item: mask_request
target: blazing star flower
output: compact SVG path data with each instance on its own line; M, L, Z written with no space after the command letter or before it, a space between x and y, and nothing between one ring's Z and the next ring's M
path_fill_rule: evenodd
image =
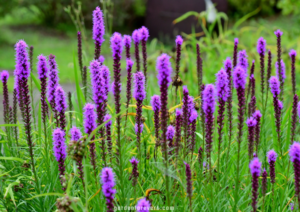
M132 183L134 187L136 185L138 176L139 176L138 167L137 167L139 162L135 157L132 157L131 161L130 159L130 162L132 165L133 170L132 171L131 175L132 179Z
M107 211L113 211L114 209L114 198L116 191L114 188L115 184L115 175L113 172L112 168L106 167L104 168L103 168L100 176L101 180L100 181L102 185L102 191L106 199Z
M234 86L236 89L241 88L245 89L246 81L247 74L246 73L242 67L240 66L238 66L234 69L233 74L233 82Z
M50 102L52 109L55 109L55 91L58 85L59 78L58 77L58 72L57 65L55 60L55 56L51 54L50 54L48 62L49 64L49 73L48 90L48 101Z
M257 123L256 119L252 117L251 117L247 119L246 123L248 127L248 153L249 159L251 159L253 154L253 147L255 135L254 134L255 127Z
M142 41L147 41L149 37L149 30L144 26L142 26L139 30L139 34L141 42Z
M168 87L171 81L171 78L172 70L170 61L171 57L164 53L162 55L157 58L157 63L156 67L158 71L158 76L157 74L158 82L158 83L161 87L162 85L163 81L164 82L168 83L167 84Z
M129 59L130 59L130 55L131 41L131 36L127 35L124 35L123 38L123 42L125 47L126 53L126 58Z
M132 38L135 44L138 44L141 40L141 35L139 30L134 30L132 34Z
M137 134L141 134L143 130L143 126L145 125L141 124L140 123L140 127L139 125L140 129L138 129L138 125L139 124L135 123L135 133Z
M103 43L104 39L105 30L104 23L103 14L100 8L101 7L96 7L96 8L93 12L93 37L94 41L99 43L100 46Z
M156 95L154 95L153 97L152 95L151 102L152 108L154 112L159 111L161 107L160 96Z
M155 148L158 149L156 148L160 145L159 138L159 132L160 128L159 113L161 108L161 104L160 97L161 96L155 95L151 97L151 102L152 108L154 112L154 123L155 131L156 143Z
M283 31L282 33L279 29L274 32L274 33L277 37L281 37L283 35Z
M177 108L176 109L175 117L176 115L175 131L176 129L175 136L175 149L176 147L175 151L177 157L178 155L179 149L179 145L181 141L181 132L182 118L182 114L183 114L181 109Z
M247 50L242 50L238 52L238 65L243 68L246 74L247 74L248 65L247 56L248 58L246 51Z
M21 80L25 79L29 79L28 78L30 74L30 66L28 52L27 50L28 46L23 40L18 41L15 46L16 54L16 66L17 74Z
M266 40L262 37L260 37L257 42L257 50L258 54L264 55L266 51Z
M295 67L296 55L297 55L296 51L292 49L289 53L289 55L291 59L291 72L292 78L293 92L294 96L296 93L296 80L295 71Z
M284 64L283 60L281 60L280 71L279 68L278 62L275 63L276 71L276 75L278 78L279 80L280 78L281 75L282 82L283 84L286 78L285 67L285 62Z
M121 59L121 55L123 50L123 42L121 34L117 32L115 32L111 38L110 41L111 43L112 55L114 59L117 57Z
M299 196L300 190L300 180L299 182L300 177L299 172L300 174L300 144L298 142L294 142L291 146L289 152L291 162L292 161L294 169L295 191L295 195ZM300 207L300 202L299 205Z
M256 211L257 198L258 194L257 193L259 185L258 183L258 179L260 175L261 171L261 163L257 157L256 157L250 162L249 166L252 177L252 205L253 211Z
M149 212L150 210L151 205L149 201L147 200L145 199L147 198L142 198L144 199L140 199L137 203L137 207L136 205L137 212Z
M269 81L269 85L270 85L271 92L273 95L273 97L278 96L280 93L280 83L277 77L273 76L272 76Z
M67 150L67 147L65 143L65 132L59 128L58 128L53 131L53 149L54 155L57 161L59 166L60 176L62 176L64 175L65 167L64 162L67 155L66 148Z
M177 46L178 45L182 45L183 41L182 37L179 35L177 35L176 38L175 42Z
M136 100L142 101L146 98L145 83L145 78L143 73L141 72L136 72L138 73L134 74L134 86L135 84L133 95Z
M175 134L175 128L171 125L169 125L167 129L167 130L166 134L167 140L173 140L173 138Z
M233 68L236 67L237 63L237 49L239 41L238 38L235 38L234 41L234 45L233 60Z
M212 114L214 113L215 109L216 102L215 101L215 88L213 84L210 84L206 85L204 90L203 93L203 110L205 114L211 113Z
M271 183L274 184L275 182L275 164L277 156L277 154L274 150L270 150L267 154L268 162L270 166L270 173Z
M59 86L56 88L55 97L56 95L55 101L56 99L56 110L59 112L65 112L67 107L67 105L65 93L61 86Z
M105 127L110 127L112 124L112 120L109 120L113 117L109 114L106 114L104 117L104 122L108 121L109 122L105 123Z
M74 126L70 129L71 139L71 140L76 141L78 141L81 137L82 139L82 134L80 130L81 129L79 129L75 126Z
M96 122L97 116L95 112L95 105L91 104L92 103L87 103L84 108L84 125L85 133L90 134L95 128L96 130Z
M228 75L224 69L221 69L216 75L216 90L218 97L219 98L221 99L225 102L227 99L229 95L229 89L230 89L228 85L229 85Z

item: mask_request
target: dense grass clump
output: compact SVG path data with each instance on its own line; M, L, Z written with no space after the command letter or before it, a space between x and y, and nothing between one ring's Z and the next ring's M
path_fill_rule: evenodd
M153 209L164 209L171 211L287 211L292 206L297 208L300 203L300 145L297 141L300 110L298 99L296 75L296 50L290 50L290 60L286 60L286 51L282 51L282 32L278 29L273 36L277 51L275 63L271 60L275 53L268 49L267 41L262 37L257 37L256 52L248 53L238 39L231 42L230 49L224 49L222 56L224 63L218 64L219 70L212 70L209 65L216 63L216 59L204 54L202 48L209 49L212 41L206 40L201 45L178 35L175 41L175 52L170 54L164 53L155 56L156 62L147 54L149 33L146 27L133 31L132 37L115 32L110 39L113 63L108 63L101 54L105 41L104 36L105 30L102 12L98 6L93 14L93 37L95 44L94 56L87 63L83 58L83 45L78 31L78 56L74 56L74 70L76 91L66 94L59 82L58 66L54 55L39 55L37 68L39 79L35 77L32 61L33 49L28 54L28 45L22 39L16 43L16 64L14 80L15 84L13 95L8 93L9 72L5 71L1 73L4 101L0 147L0 207L1 211L116 211L156 211ZM37 107L32 104L32 81L40 91L40 100ZM182 67L192 67L187 74ZM18 107L21 115L19 121L17 115ZM13 96L13 102L9 101L9 95ZM255 69L255 58L259 64ZM131 52L131 39L134 44ZM287 69L291 63L291 71Z

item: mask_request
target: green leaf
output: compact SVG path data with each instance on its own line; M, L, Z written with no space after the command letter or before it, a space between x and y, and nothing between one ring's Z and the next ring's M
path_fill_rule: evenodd
M261 9L262 8L258 8L252 12L249 13L244 16L235 23L233 27L235 29L237 28L243 23L251 17L257 14Z
M43 196L61 196L59 197L65 196L63 194L59 193L46 193L42 194L36 195L30 198L24 199L27 200L31 200L35 198L37 198Z
M77 65L75 58L75 52L73 55L74 74L75 76L76 91L77 95L78 103L80 114L82 114L82 108L85 103L85 101L84 96L80 87L78 76Z
M1 155L0 160L11 160L15 161L24 162L24 160L20 158L12 157L2 157Z
M199 16L199 13L194 11L191 11L187 12L179 17L173 21L173 25L174 24L178 23L186 19L191 16L197 16L195 17Z
M21 126L23 125L17 124L0 124L0 127L12 127Z

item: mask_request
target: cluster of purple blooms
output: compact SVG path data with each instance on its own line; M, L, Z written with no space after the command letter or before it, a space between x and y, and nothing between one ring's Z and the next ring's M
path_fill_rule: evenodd
M93 37L95 44L95 58L90 63L91 87L93 103L86 103L83 109L83 129L91 142L87 144L90 152L90 159L95 175L97 171L96 150L96 144L94 140L99 138L101 144L103 165L100 177L102 192L106 200L107 211L114 211L116 184L115 176L122 178L122 173L114 174L112 168L107 167L106 154L107 148L111 164L114 156L120 167L118 171L123 171L121 160L122 146L121 135L121 62L123 49L125 48L126 58L127 83L126 90L126 110L133 95L136 102L135 128L138 159L134 157L129 161L133 167L131 176L133 187L137 184L139 175L138 166L143 157L141 143L143 131L143 103L147 96L147 54L146 43L149 38L149 31L145 26L133 31L132 36L125 35L115 32L110 39L113 61L113 82L111 88L114 97L116 117L112 117L107 111L107 102L110 89L110 71L104 64L104 58L101 54L101 47L104 41L105 28L102 10L98 6L93 13ZM243 139L243 127L246 122L248 130L248 148L249 166L252 179L252 205L253 211L257 211L259 177L262 176L262 194L266 195L268 174L265 168L262 172L262 165L258 158L259 150L262 112L256 109L254 66L254 60L249 73L248 56L246 50L238 51L238 39L234 40L233 60L227 58L224 62L224 66L216 75L216 84L202 84L202 73L197 76L201 82L199 86L201 107L200 114L205 125L202 134L205 145L199 147L198 156L199 163L204 165L211 173L213 169L212 156L216 106L218 106L217 116L218 134L218 170L220 157L226 108L228 113L229 134L228 155L229 155L232 132L233 111L232 106L233 88L235 88L237 97L237 143L238 147L236 197L238 197L239 187L240 150ZM158 74L157 76L160 94L151 96L151 104L154 115L155 147L154 158L158 158L160 145L165 167L166 179L168 179L168 165L175 154L176 165L180 163L178 155L182 149L184 160L188 154L193 158L196 141L196 131L198 122L197 99L191 96L187 87L182 86L182 108L176 108L174 116L174 122L169 122L168 98L168 89L172 81L171 77L172 73L171 58L168 54L163 53L157 58L156 67ZM54 55L45 56L39 55L37 68L41 86L41 95L42 117L45 125L49 118L47 101L49 102L56 126L52 134L54 155L58 165L62 189L66 190L63 180L66 170L67 147L66 138L67 123L66 114L68 107L66 95L63 89L59 84L58 70ZM263 110L268 97L265 93L265 82L269 86L273 97L274 114L278 143L282 157L282 112L284 107L282 94L286 78L286 67L281 57L281 40L282 32L278 30L275 34L277 38L277 61L275 62L276 76L270 76L271 64L271 52L268 52L268 65L267 76L265 72L266 39L260 37L257 42L257 51L260 57L261 91ZM35 172L32 134L31 129L31 111L28 81L30 74L30 61L27 50L27 44L22 40L16 44L16 61L14 99L13 103L15 109L18 102L24 123L26 137L34 173ZM292 112L292 144L289 151L290 159L293 164L295 176L295 191L300 207L300 144L293 141L297 118L297 113L300 118L300 104L296 93L295 70L296 50L290 50L292 82L294 98ZM4 99L3 104L5 124L16 123L16 113L9 103L7 83L9 76L8 71L2 71L1 76ZM184 163L186 176L186 192L192 211L193 187L192 183L193 167L190 163ZM274 187L276 180L276 168L277 153L271 149L267 154L267 160L269 167L270 182ZM183 40L181 36L177 36L175 41L176 47L176 63L175 75L176 96L178 87L179 69ZM80 142L83 137L79 128L73 126L70 130L71 141ZM152 203L147 199L142 199L137 202L137 211L148 211ZM83 184L84 175L82 162L80 159L76 161ZM142 47L143 65L143 70L140 69L139 46L140 42ZM135 47L135 61L131 58L130 51L132 39ZM202 60L200 56L200 47L197 45L197 63L200 69ZM248 93L251 97L247 114L248 95L246 99L247 78L249 76ZM83 71L82 55L79 55L80 70ZM116 136L112 136L112 125L116 125ZM132 69L134 61L136 65L136 73L132 76ZM116 141L116 152L113 151L113 137ZM78 43L78 53L82 54L81 43ZM169 193L167 180L166 187L167 196ZM81 33L78 31L78 37L81 42ZM204 161L204 151L206 151L206 161ZM245 114L249 115L245 123ZM133 94L131 83L133 77Z

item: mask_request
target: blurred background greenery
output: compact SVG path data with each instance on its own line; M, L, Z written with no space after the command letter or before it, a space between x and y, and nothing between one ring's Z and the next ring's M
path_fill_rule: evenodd
M1 0L0 9L0 70L6 69L12 73L14 69L14 44L20 39L24 39L28 45L33 45L35 49L35 58L40 54L48 55L51 53L56 55L57 61L59 67L61 83L74 83L73 64L73 57L76 52L76 31L84 31L84 64L88 66L93 54L93 41L91 36L92 20L92 12L96 6L100 6L104 13L106 24L106 36L102 53L106 59L106 64L111 68L111 51L109 47L109 37L112 32L118 31L124 34L130 34L134 29L144 25L147 12L147 0L95 0L91 1L61 0ZM240 48L246 48L250 56L256 54L256 41L260 36L264 36L268 42L268 48L274 48L273 53L275 55L275 40L273 31L279 27L284 33L283 42L285 54L292 48L298 49L300 41L300 17L300 0L250 0L246 1L236 0L228 0L227 12L218 14L214 27L205 24L203 11L197 11L191 14L182 14L177 23L188 15L194 16L205 30L188 34L179 32L187 42L184 48L182 71L188 72L195 74L195 59L189 59L195 56L189 54L188 48L195 48L196 41L200 43L204 57L208 59L215 58L218 63L208 65L207 69L215 73L221 68L223 60L232 53L233 37L239 37L241 43ZM173 55L174 46L168 42L163 42L159 39L151 37L148 43L149 67L150 72L155 70L155 59L163 51ZM12 78L9 88L12 89ZM122 63L123 69L126 64Z

